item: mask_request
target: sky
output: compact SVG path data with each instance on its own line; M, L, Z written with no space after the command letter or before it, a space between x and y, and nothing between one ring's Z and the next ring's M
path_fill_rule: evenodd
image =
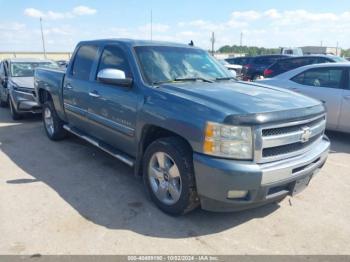
M189 43L192 39L195 45L206 49L210 48L210 38L211 32L215 32L215 49L225 45L239 45L241 31L243 34L242 45L269 47L290 47L310 45L320 45L321 41L326 46L336 46L338 41L339 47L350 48L350 0L321 1L311 0L204 0L116 0L112 1L100 0L59 0L41 1L35 0L0 0L0 51L42 51L42 46L39 20L42 16L45 41L47 51L72 51L77 42L84 40L106 38L124 38L151 39L151 9L153 16L153 39L174 42Z

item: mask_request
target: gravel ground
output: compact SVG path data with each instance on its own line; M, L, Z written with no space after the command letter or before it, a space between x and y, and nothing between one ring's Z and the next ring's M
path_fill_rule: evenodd
M71 137L61 142L50 142L44 133L40 119L34 116L15 123L10 120L8 109L0 109L0 254L173 254L350 254L350 135L335 133L329 133L332 142L332 151L324 168L311 182L310 186L302 193L293 198L288 197L280 203L238 213L213 213L197 210L183 217L176 218L167 216L160 211L146 198L141 181L135 179L130 168L114 159L105 153L75 137Z

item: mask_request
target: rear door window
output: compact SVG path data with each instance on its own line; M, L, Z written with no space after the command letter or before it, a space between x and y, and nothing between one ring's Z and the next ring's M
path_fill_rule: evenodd
M342 77L343 73L343 69L341 68L314 68L316 69L311 69L304 72L292 78L291 80L297 83L302 85L318 87L337 88L341 88Z
M97 59L98 47L93 45L84 45L79 48L79 49L75 57L75 58L71 72L72 77L77 79L84 80L89 80L90 75L92 67L96 59Z

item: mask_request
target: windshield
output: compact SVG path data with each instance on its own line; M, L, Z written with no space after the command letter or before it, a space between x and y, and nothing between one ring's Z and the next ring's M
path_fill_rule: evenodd
M332 56L332 59L336 62L349 62L349 61L341 57L337 56Z
M42 67L57 69L59 68L57 64L53 62L12 62L11 65L11 76L14 77L30 77L34 76L34 72L35 68Z
M175 81L178 79L202 79L215 80L219 78L228 78L233 76L224 67L206 52L202 50L190 48L157 46L143 46L135 48L143 76L145 81L152 84Z

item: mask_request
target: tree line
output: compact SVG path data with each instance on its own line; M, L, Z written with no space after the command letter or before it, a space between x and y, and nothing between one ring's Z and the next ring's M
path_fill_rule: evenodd
M271 54L280 54L281 50L281 48L269 48L250 46L240 46L236 45L228 46L230 45L226 45L221 47L217 50L217 52L222 53L238 53L245 54L248 56L253 56ZM346 57L350 57L350 49L342 49L341 54L341 56Z
M278 54L282 51L281 50L280 48L269 48L250 46L242 46L234 45L232 46L226 45L224 46L219 48L217 51L221 53L240 53L245 54L249 56L263 55L268 54Z

